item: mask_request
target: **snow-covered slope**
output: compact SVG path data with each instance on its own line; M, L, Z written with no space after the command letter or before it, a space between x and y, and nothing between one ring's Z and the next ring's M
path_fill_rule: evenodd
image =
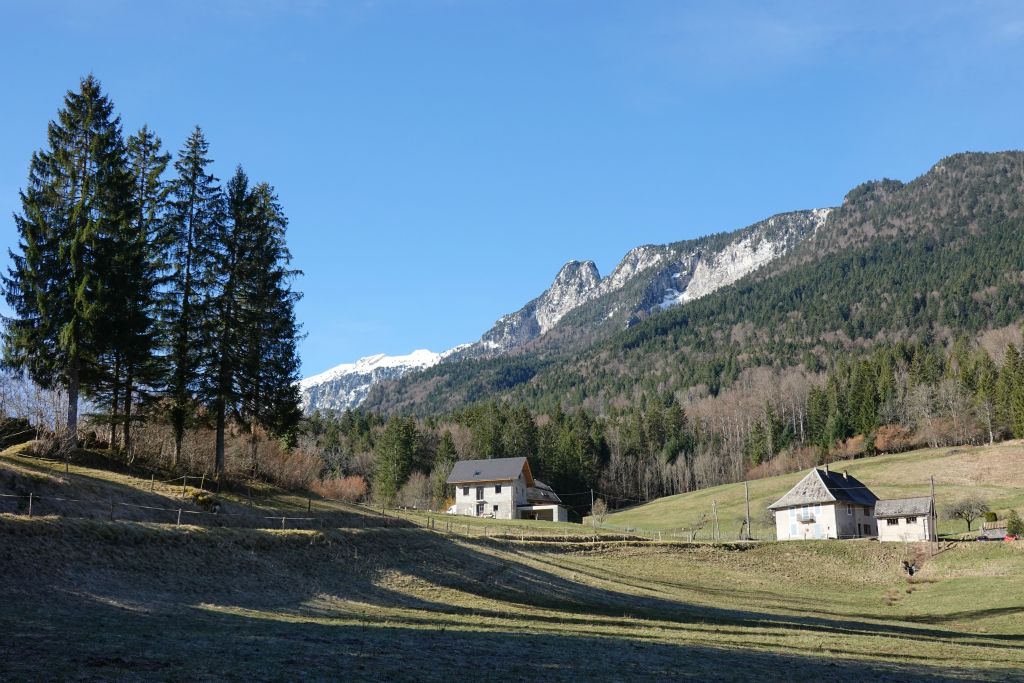
M340 411L358 406L365 398L372 385L383 380L396 379L410 371L432 367L461 346L448 352L437 353L424 349L416 350L407 355L393 356L378 354L361 358L353 363L346 363L299 381L303 411L308 413L316 409L336 410Z

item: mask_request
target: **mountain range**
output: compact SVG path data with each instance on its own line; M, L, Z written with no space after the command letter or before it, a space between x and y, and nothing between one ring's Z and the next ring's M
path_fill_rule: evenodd
M657 312L706 296L783 256L821 227L832 210L827 208L783 213L739 230L665 245L643 245L630 250L608 276L602 278L594 261L570 261L561 268L549 288L515 312L503 316L476 341L439 353L423 349L402 356L373 355L335 367L300 381L303 410L307 413L317 410L341 411L362 405L374 385L443 363L490 358L509 354L551 334L570 313L574 314L571 329L561 336L592 338L636 323Z
M946 157L910 183L887 179L866 182L850 190L839 207L780 214L740 230L664 245L641 246L630 251L610 275L602 278L592 262L566 263L548 289L517 311L501 318L477 341L452 350L433 362L397 372L357 393L362 408L375 412L438 415L491 397L512 400L540 413L580 406L601 414L647 400L688 402L702 396L714 396L750 368L803 368L812 374L879 344L920 341L949 343L1024 321L1024 152L962 153ZM321 386L321 397L335 391Z

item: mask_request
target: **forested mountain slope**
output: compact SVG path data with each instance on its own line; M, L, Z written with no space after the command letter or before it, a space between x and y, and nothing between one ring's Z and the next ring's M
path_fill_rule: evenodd
M669 397L698 386L714 395L744 368L803 364L812 371L829 363L835 354L869 346L878 341L948 338L1018 322L1024 315L1024 199L1024 152L958 154L942 160L923 176L907 184L889 180L866 183L852 190L812 236L774 263L704 297L667 309L581 350L575 345L534 353L529 346L511 357L448 363L373 389L365 407L384 412L438 413L488 397L510 396L541 412L559 404L604 412L646 395ZM550 334L574 323L574 315L566 315Z

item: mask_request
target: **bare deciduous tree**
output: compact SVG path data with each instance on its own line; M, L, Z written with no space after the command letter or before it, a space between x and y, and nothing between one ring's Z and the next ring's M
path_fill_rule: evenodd
M591 517L592 523L595 528L599 528L604 522L608 513L608 507L606 503L603 499L596 499L591 509Z
M987 502L976 496L970 496L950 504L945 507L944 512L946 518L951 520L960 519L966 522L968 532L971 531L973 521L982 517L989 509Z

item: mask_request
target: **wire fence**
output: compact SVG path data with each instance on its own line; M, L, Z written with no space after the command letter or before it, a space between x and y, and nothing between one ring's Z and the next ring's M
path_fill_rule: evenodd
M180 505L174 506L135 503L122 500L103 500L55 495L46 495L30 492L26 494L0 494L0 511L32 517L39 516L55 516L69 518L108 519L112 521L139 521L179 525L255 528L302 529L386 527L391 526L407 526L403 520L385 513L375 516L361 511L357 514L340 510L313 511L313 500L308 498L308 514L300 515L294 510L267 508L255 508L251 510L227 511L222 503L213 503L210 510L197 510L185 504L184 496Z

